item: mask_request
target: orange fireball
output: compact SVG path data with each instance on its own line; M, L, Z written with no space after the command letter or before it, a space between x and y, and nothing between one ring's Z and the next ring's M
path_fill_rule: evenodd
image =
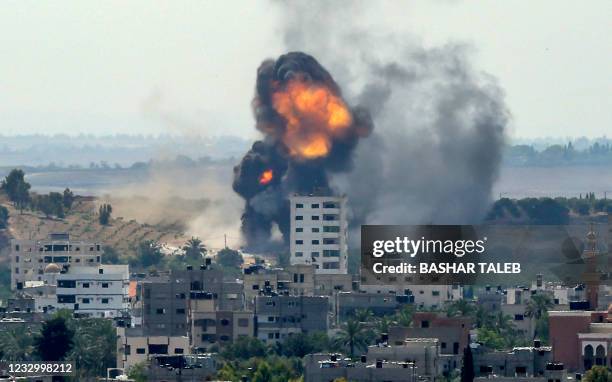
M266 185L270 183L273 179L273 170L271 169L267 169L269 170L266 170L260 175L259 180L259 184L264 185Z
M281 138L288 150L290 155L296 158L305 160L319 158L328 155L332 147L333 140L346 132L353 122L351 114L343 100L331 89L323 84L310 83L301 78L293 79L282 88L274 92L272 96L272 104L276 112L286 120L286 127Z

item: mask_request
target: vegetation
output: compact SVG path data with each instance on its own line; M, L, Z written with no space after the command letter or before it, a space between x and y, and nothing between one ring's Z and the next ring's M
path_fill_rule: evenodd
M475 375L473 364L473 357L471 347L467 346L464 351L463 357L463 361L461 369L461 377L460 382L473 382Z
M224 267L233 268L238 268L242 265L244 261L242 255L236 250L231 249L227 247L217 252L217 263Z
M534 338L539 336L544 342L548 342L548 310L554 306L552 299L548 295L540 294L536 294L531 297L526 307L525 315L534 319L536 324L534 332Z
M583 382L607 382L612 381L612 372L604 366L593 366L590 370L586 372L583 378Z
M112 206L109 204L102 204L99 208L99 223L102 225L108 225L110 221L112 212Z
M20 169L13 169L5 178L2 182L1 188L7 195L10 201L18 208L22 211L28 204L30 200L29 191L31 187L30 184L25 181L25 173Z
M358 350L362 351L366 349L369 343L368 338L368 334L364 325L356 319L349 319L343 326L341 331L334 340L339 345L344 349L347 350L351 358L355 356L355 351Z
M0 229L5 229L8 227L9 213L8 209L5 207L0 205Z
M530 224L551 225L565 225L569 223L570 215L585 216L595 213L608 212L612 212L612 200L606 199L597 199L592 192L587 192L579 197L569 198L560 197L558 198L525 198L516 200L507 198L502 198L496 201L492 206L487 216L487 220L494 221L492 220L507 219L520 220Z
M34 339L34 344L37 354L41 360L50 361L60 361L65 359L65 358L73 347L73 343L74 331L70 328L68 326L65 318L59 315L44 322L41 329L41 333Z

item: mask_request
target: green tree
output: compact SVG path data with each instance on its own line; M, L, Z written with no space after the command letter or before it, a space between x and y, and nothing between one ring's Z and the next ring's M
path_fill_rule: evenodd
M140 362L130 367L127 371L128 378L132 379L136 382L147 382L146 363L144 362Z
M75 361L76 370L83 379L100 375L105 375L107 368L115 367L116 359L116 332L111 321L100 318L90 318L86 319L75 320L75 334L73 342L73 348L70 354L69 358Z
M72 207L74 200L74 195L72 191L68 188L66 188L63 192L62 201L63 205L66 210L70 210Z
M7 208L3 206L0 206L0 229L4 229L8 227L9 212Z
M345 324L340 332L335 339L337 343L345 348L348 348L350 356L354 358L355 350L362 350L366 348L368 343L366 330L362 323L357 320L350 318Z
M107 245L108 246L103 246L103 250L102 261L103 264L121 264L122 260L120 256L118 251L112 247Z
M604 366L593 366L590 370L586 372L583 378L583 382L608 382L612 381L612 373Z
M137 250L137 258L132 263L132 265L139 266L146 268L153 266L159 265L162 261L164 257L163 253L161 252L161 248L160 244L154 241L144 241L139 243Z
M254 357L265 357L267 350L266 345L262 341L255 337L242 336L238 338L232 343L226 346L221 353L222 357L229 359L240 359L245 360Z
M185 256L189 259L194 259L201 260L203 256L208 252L206 248L200 239L196 237L193 237L187 241L183 247L183 251L185 252Z
M414 312L414 306L412 305L406 305L396 314L395 319L398 325L405 327L410 327L412 323Z
M266 361L261 361L258 366L253 376L252 381L255 382L272 382L273 378L272 370L271 369L269 365Z
M446 308L446 312L448 317L462 316L466 316L470 315L474 312L475 308L469 301L464 299L460 299L453 302L449 304Z
M385 333L389 333L389 328L391 325L393 321L388 317L387 316L383 316L376 321L376 329L379 335L380 334Z
M68 327L65 317L57 316L44 322L42 326L40 335L34 339L34 344L38 355L41 360L50 361L62 361L73 347L74 331Z
M325 351L329 346L329 340L326 333L320 332L306 334L299 333L288 336L283 342L276 344L276 350L277 354L286 356L287 357L294 357L303 358L305 355Z
M31 333L22 330L10 329L6 331L0 332L0 350L2 353L2 359L9 361L25 361L30 359L33 349L33 342Z
M99 223L102 225L108 225L110 221L112 213L112 206L109 204L104 203L106 204L102 204L99 208Z
M360 322L368 322L372 320L374 316L372 311L371 310L366 308L367 309L356 309L353 313L354 318Z
M26 207L30 200L29 191L31 187L30 184L25 181L25 173L20 169L13 169L5 178L2 182L1 187L6 193L11 202L22 211Z
M217 252L217 263L224 267L234 268L238 268L242 265L244 261L242 255L236 250L234 250L229 248L225 248Z
M546 315L549 309L551 309L554 305L552 300L549 295L541 294L532 295L526 307L525 314L526 315L536 320L536 330L534 330L534 338L536 338L538 334L538 324ZM539 326L543 327L542 325Z

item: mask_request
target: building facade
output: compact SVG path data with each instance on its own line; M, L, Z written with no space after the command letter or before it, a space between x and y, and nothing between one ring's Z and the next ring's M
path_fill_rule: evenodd
M326 196L301 196L295 195L290 198L290 264L311 264L315 266L316 273L347 273L347 254L348 250L347 235L346 197Z
M76 240L71 240L67 233L51 233L47 239L41 240L11 240L10 252L11 268L11 290L21 290L28 281L42 281L45 267L49 264L53 263L64 269L73 266L100 266L103 251L101 243Z

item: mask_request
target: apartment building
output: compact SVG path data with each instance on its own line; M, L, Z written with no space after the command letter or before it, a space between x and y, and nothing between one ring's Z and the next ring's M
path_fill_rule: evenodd
M192 347L198 349L198 352L205 352L211 346L216 344L222 346L233 341L242 336L254 337L255 332L255 323L253 311L223 311L217 310L213 299L192 300L190 314L191 331L190 334Z
M11 275L11 290L19 290L24 288L26 282L33 281L42 281L45 267L52 263L57 265L62 269L72 266L92 266L96 267L101 264L101 259L103 251L101 243L76 240L72 240L68 233L51 233L47 239L37 240L30 240L12 239L10 247Z
M159 355L166 356L177 356L191 354L188 336L156 335L149 335L141 328L133 328L117 327L117 368L129 368L139 363L148 361L152 358Z
M270 296L256 296L255 302L256 337L265 342L269 343L278 342L293 334L320 331L326 332L328 328L328 297L316 296L303 296L274 295Z
M76 314L93 317L119 317L129 309L129 265L98 265L97 267L89 266L72 266L67 272L56 274L56 299L54 309L72 309Z
M347 273L347 254L348 250L347 237L346 196L303 196L295 195L290 197L290 264L314 264L317 273Z

